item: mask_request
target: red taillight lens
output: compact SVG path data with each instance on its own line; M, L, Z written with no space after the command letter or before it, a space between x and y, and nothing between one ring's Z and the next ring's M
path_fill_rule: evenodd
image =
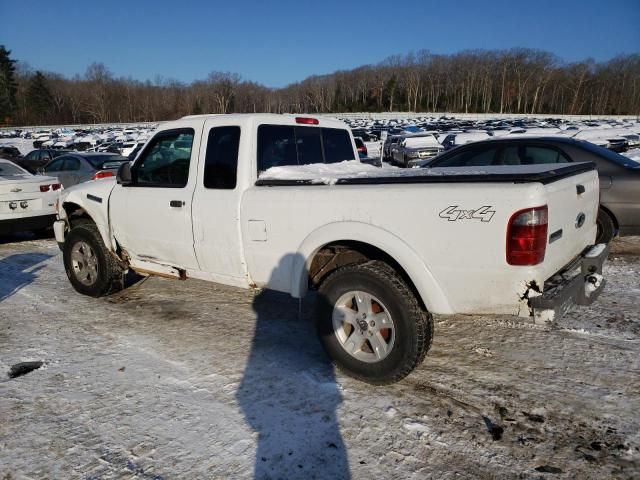
M43 192L48 192L50 190L51 186L52 185L40 185L40 191Z
M51 187L53 191L59 190L61 188L61 184L57 183L58 184L52 184Z
M114 175L114 173L110 171L97 171L92 178L92 180L96 180L109 177L113 177Z
M319 124L319 120L315 118L307 117L296 117L296 123L303 124L317 125Z
M540 263L544 260L546 251L548 227L548 209L546 205L545 206L526 209L517 212L512 215L507 228L506 249L506 259L508 264L512 265L527 266L536 265Z

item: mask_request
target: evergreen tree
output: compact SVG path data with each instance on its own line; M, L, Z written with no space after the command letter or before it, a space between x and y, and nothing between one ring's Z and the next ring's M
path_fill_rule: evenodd
M36 71L35 75L30 79L26 93L26 106L33 117L40 123L46 122L47 119L51 117L52 110L54 109L54 100L48 85L47 79L40 71Z
M16 109L16 97L17 85L15 79L15 61L10 58L11 51L7 50L4 45L0 45L0 124L10 122L10 118Z

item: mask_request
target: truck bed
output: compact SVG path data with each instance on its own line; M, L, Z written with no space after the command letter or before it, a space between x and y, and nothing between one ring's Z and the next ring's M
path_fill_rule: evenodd
M271 175L269 170L255 182L255 186L287 186L335 184L342 185L441 183L533 183L549 184L568 177L595 169L595 164L591 162L546 164L521 166L508 166L460 167L454 168L448 167L409 169L368 167L359 171L352 169L348 170L340 168L342 164L336 164L336 168L332 172L331 165L322 165L323 169L313 170L315 166L281 167Z

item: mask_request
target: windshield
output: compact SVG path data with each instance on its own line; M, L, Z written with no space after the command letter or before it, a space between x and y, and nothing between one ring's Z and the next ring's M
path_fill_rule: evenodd
M14 164L10 163L0 162L0 176L28 175L30 175L29 173L18 166Z
M627 168L640 168L640 161L636 159L621 155L606 148L584 141L580 141L581 147L588 151L604 158L620 166Z

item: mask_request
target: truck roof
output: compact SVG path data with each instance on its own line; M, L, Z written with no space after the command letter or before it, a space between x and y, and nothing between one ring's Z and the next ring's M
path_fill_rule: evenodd
M336 118L331 117L319 116L311 114L285 114L263 113L235 113L233 114L211 114L191 115L185 116L171 123L179 122L185 120L217 118L224 117L230 121L245 121L248 119L253 119L258 123L297 124L296 119L300 117L305 118L311 118L319 120L317 126L323 127L340 128L349 128L346 124Z

